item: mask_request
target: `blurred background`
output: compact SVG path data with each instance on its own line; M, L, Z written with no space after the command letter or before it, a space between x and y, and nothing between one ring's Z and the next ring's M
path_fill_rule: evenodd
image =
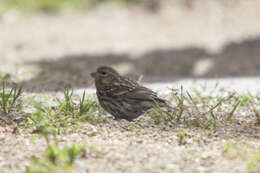
M202 0L0 0L0 79L9 78L13 81L24 86L25 90L34 92L57 91L61 90L68 86L77 88L92 87L93 82L88 74L101 65L110 65L119 70L122 74L137 78L143 74L143 82L149 83L174 81L185 78L211 78L260 76L260 0L212 0L208 1Z

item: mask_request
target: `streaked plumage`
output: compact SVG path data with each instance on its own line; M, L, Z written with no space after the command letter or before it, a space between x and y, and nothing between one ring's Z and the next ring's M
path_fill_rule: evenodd
M164 107L170 107L166 103L166 101L158 97L155 92L147 88L140 85L136 82L121 76L117 71L110 67L103 66L98 68L96 72L91 73L91 75L95 80L95 84L97 91L96 91L98 99L100 104L105 110L111 114L117 119L121 119L132 120L136 118L146 111L152 108L157 104Z

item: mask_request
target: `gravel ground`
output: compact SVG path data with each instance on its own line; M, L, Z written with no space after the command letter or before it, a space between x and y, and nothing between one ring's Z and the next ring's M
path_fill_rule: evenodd
M217 67L226 75L251 75L258 76L259 63L260 9L260 2L256 0L242 1L208 1L198 0L172 3L163 3L159 12L155 14L136 7L117 7L113 5L104 5L86 14L69 12L57 15L45 14L39 14L31 16L24 16L14 11L4 14L0 16L0 72L12 74L12 78L17 82L24 85L27 90L22 97L37 96L60 97L62 88L68 84L75 88L75 93L81 95L82 91L93 84L85 75L101 64L107 64L115 66L124 74L132 75L144 74L145 85L157 91L162 95L168 95L168 87L178 88L182 85L186 91L196 87L200 91L208 93L218 84L219 92L223 89L243 93L249 91L256 95L260 90L258 77L214 79L191 79L183 80L188 69L193 69L191 73L197 77L203 76L208 77L210 67ZM162 125L154 125L149 117L143 115L140 119L140 127L136 122L114 121L110 116L108 123L100 124L81 123L79 128L71 133L58 136L62 145L71 144L87 144L95 146L100 151L99 155L76 160L75 172L159 172L174 173L183 172L216 173L220 172L237 173L250 172L248 165L252 160L260 144L260 128L255 123L252 112L241 111L244 117L229 124L219 123L216 132L202 130L195 127L188 128L188 134L185 138L184 144L179 144L178 130L183 129L183 124L178 124L173 127ZM0 172L11 173L23 172L30 163L31 156L40 156L47 146L43 139L31 140L32 135L31 130L21 127L15 134L13 125L0 126ZM226 152L228 142L244 144L248 147L245 153L239 153L240 148L234 151L231 155ZM162 66L152 66L153 72L148 69L144 70L144 65L153 62ZM195 57L195 65L191 67L185 63L191 61L190 57ZM89 98L94 96L94 88L87 88ZM168 75L164 72L171 69L164 66L168 64L175 67ZM132 130L126 130L121 127L135 126ZM219 61L211 61L207 61L215 56ZM157 56L167 58L159 62ZM47 91L47 93L33 93L39 91ZM253 171L260 172L260 168ZM143 57L143 61L138 60ZM227 66L229 64L239 64ZM206 61L197 61L201 59Z
M80 124L80 129L67 135L59 135L58 137L61 141L60 145L79 144L83 144L93 146L100 151L100 154L76 160L75 167L76 172L158 172L168 172L172 171L183 172L210 172L214 173L221 172L242 173L248 171L248 163L254 158L253 154L257 152L257 148L260 144L259 126L255 126L251 120L236 121L225 125L219 125L216 132L194 128L189 128L187 135L184 139L183 144L179 143L178 131L183 128L181 124L174 127L170 127L165 125L154 125L148 117L142 117L138 125L124 121L118 122L110 119L108 123L92 125L87 123ZM32 135L25 130L20 129L18 133L14 135L12 127L0 127L0 137L1 141L0 148L1 168L3 172L23 172L26 166L30 165L30 160L31 156L39 157L46 147L46 142L42 139L37 139L32 142ZM243 147L235 150L233 155L226 152L227 143L237 143ZM243 158L239 153L243 148L244 144L246 147L246 152ZM134 126L132 130L126 130L121 127L123 126L127 127L132 125ZM258 168L255 172L259 172Z
M226 172L230 173L259 172L260 168L256 167L251 171L248 166L251 162L259 157L256 153L259 149L260 143L260 126L256 124L254 114L248 109L239 108L236 112L233 121L229 122L224 122L218 120L216 131L201 129L194 126L185 128L183 123L172 126L162 124L156 125L149 116L144 115L134 122L128 122L124 120L115 121L110 115L107 123L96 124L88 123L80 123L78 128L67 134L59 135L60 145L63 146L74 144L81 145L94 146L99 152L99 154L90 155L86 158L77 159L74 165L75 172L140 172L163 172L167 173L174 172L190 172L209 173ZM45 140L41 138L33 140L32 129L22 127L14 132L15 126L10 125L0 127L0 171L8 173L23 172L26 167L30 165L30 160L32 156L39 157L47 146ZM184 90L190 91L195 88L203 95L207 95L213 91L217 83L219 83L217 88L211 96L223 92L236 91L242 94L249 91L253 94L259 93L260 89L258 85L260 78L236 78L238 79L200 80L185 80L172 83L146 85L158 92L162 96L169 95L169 88L179 88L184 85ZM62 92L55 92L51 94L40 94L24 93L24 97L49 98L61 98ZM181 144L178 134L181 129L186 129L187 134ZM87 97L95 97L94 89L87 89ZM75 91L75 95L82 95L83 88ZM227 149L230 143L234 148ZM256 160L257 165L260 160Z

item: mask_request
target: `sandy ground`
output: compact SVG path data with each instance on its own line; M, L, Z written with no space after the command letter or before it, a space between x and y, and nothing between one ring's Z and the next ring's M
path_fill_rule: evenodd
M209 1L197 0L162 4L161 9L155 14L136 7L117 7L113 5L104 5L87 14L79 13L67 13L56 15L39 14L31 16L24 16L14 11L0 15L0 72L11 73L14 80L25 87L24 97L41 94L37 92L45 91L53 97L59 97L64 86L69 85L74 88L79 96L86 87L93 87L93 82L86 75L100 64L107 64L115 66L122 74L135 75L144 74L145 85L157 91L162 95L168 94L168 87L178 88L182 85L187 91L196 88L207 93L218 83L220 88L229 91L245 92L249 91L256 94L260 91L259 84L259 75L260 25L259 21L260 13L260 2L256 0L242 1ZM178 130L183 128L183 124L179 124L173 127L152 124L150 118L145 116L141 117L140 126L132 122L114 121L111 117L108 123L102 124L94 124L84 123L80 124L81 128L69 134L59 136L62 145L76 143L93 145L101 151L100 155L77 160L75 166L76 172L167 172L183 172L216 173L220 172L237 173L249 172L248 165L260 144L260 129L256 124L252 112L245 112L245 117L229 124L219 124L216 132L201 130L194 127L188 129L188 134L183 145L179 145ZM43 139L37 139L32 143L30 129L20 128L18 134L13 134L13 125L0 127L0 172L10 173L23 172L30 163L31 156L39 156L45 150L46 145ZM228 142L243 144L249 148L243 154L239 153L240 148L233 155L226 154L225 149ZM216 72L221 72L222 76L232 76L247 75L256 77L240 78L196 79L200 77L213 77L218 76ZM133 130L125 130L120 126L134 126ZM88 94L93 97L95 90L87 88ZM185 80L185 77L197 77ZM260 172L260 168L254 172ZM193 63L191 67L189 62Z

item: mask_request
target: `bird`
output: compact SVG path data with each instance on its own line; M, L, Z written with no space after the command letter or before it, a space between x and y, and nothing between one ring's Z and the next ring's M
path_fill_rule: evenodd
M98 101L102 108L112 115L113 115L116 120L121 119L125 119L131 121L135 119L147 111L157 106L171 108L164 99L158 97L156 93L150 89L145 87L130 79L126 77L120 75L116 70L111 67L107 66L100 66L95 71L90 74L93 79L95 84Z

